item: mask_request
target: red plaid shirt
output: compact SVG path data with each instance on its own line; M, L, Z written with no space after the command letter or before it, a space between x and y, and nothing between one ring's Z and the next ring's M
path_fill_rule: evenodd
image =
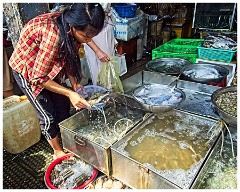
M60 37L58 26L54 22L54 18L61 13L47 13L36 17L27 23L21 32L19 40L9 61L9 64L12 68L14 70L21 74L30 83L33 93L35 97L40 93L43 88L41 84L49 79L53 80L62 69L64 65L63 59L60 58L58 48L58 44Z

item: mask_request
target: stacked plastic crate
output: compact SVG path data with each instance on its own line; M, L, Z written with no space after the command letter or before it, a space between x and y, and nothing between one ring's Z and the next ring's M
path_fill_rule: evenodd
M180 58L185 59L192 63L196 63L196 60L198 55L198 51L197 47L203 43L204 39L190 39L180 38L176 38L152 50L152 60L158 58Z
M200 46L198 46L198 57L204 59L213 60L217 61L228 62L228 63L232 62L233 58L237 51L237 40L234 40L230 37L228 37L224 35L219 34L215 35L212 35L208 34L207 37L204 38L204 43Z

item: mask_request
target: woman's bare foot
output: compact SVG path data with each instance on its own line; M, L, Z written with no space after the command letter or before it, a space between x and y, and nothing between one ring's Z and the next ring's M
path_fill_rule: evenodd
M59 139L57 135L56 137L50 140L48 140L49 143L54 151L54 153L53 158L56 159L66 155L66 154L63 150L63 149L60 144L59 141Z
M54 159L60 158L66 155L67 154L63 151L59 150L54 150L54 152L53 159L56 160Z

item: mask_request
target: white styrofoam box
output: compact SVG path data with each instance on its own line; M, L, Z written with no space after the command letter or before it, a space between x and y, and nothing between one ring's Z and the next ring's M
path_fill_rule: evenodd
M137 16L133 18L121 18L113 7L111 7L112 19L115 27L114 28L114 34L115 38L120 40L127 41L133 38L138 36L142 36L144 33L145 20L145 16L144 12L140 10L137 14Z
M227 77L227 86L230 86L233 80L236 70L236 64L234 63L228 63L224 62L216 61L201 59L197 58L196 63L201 63L205 64L209 63L210 64L214 64L219 65L228 69L229 71L229 73Z

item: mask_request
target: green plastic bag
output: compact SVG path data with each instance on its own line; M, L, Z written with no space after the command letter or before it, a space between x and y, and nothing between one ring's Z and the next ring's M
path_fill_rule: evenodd
M98 85L103 87L107 89L111 92L115 92L124 93L124 92L123 88L122 83L119 77L119 70L116 62L118 61L113 57L112 57L109 62L104 63L104 65L102 66L100 71L98 75L97 82Z

